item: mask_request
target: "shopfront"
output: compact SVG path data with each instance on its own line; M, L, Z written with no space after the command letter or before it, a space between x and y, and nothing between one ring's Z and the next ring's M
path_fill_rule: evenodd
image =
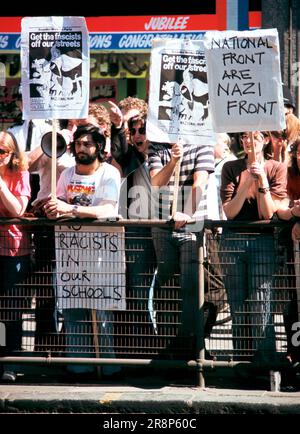
M228 18L227 3L223 0L215 0L215 7L208 13L202 13L190 15L166 15L122 16L108 16L86 17L87 26L90 34L90 100L94 102L118 101L127 96L137 96L146 100L149 83L149 65L152 40L157 37L163 38L200 39L207 30L226 30ZM9 126L15 119L18 113L14 101L19 88L21 74L20 49L21 17L0 17L0 60L5 74L0 85L0 115L1 129ZM261 12L249 11L249 27L260 27Z

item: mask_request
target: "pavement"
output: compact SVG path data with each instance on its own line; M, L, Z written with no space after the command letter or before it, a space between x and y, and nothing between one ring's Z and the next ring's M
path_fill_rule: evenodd
M196 415L239 414L300 414L300 387L292 387L284 377L280 392L270 392L268 375L249 378L237 378L236 373L233 369L221 368L205 374L206 384L204 388L199 388L194 385L194 374L181 370L161 372L143 368L128 369L121 380L92 380L71 385L63 376L63 371L54 373L50 366L45 366L35 370L34 374L26 373L18 378L16 383L10 384L0 384L0 415L6 414L38 413L59 414L141 414Z

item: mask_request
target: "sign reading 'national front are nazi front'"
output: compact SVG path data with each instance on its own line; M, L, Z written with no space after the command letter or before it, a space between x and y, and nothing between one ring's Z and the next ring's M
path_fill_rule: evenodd
M266 29L260 30L239 32L235 31L207 31L204 38L204 45L207 67L209 98L213 127L215 132L233 132L263 130L281 130L285 128L284 106L283 102L278 33L276 29Z

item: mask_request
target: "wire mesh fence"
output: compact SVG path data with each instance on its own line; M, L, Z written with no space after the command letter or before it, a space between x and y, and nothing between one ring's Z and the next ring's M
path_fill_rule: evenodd
M287 354L295 360L299 357L294 325L298 322L299 260L299 244L291 242L288 226L263 224L238 226L220 222L208 223L204 233L174 232L171 223L131 222L51 222L41 219L30 225L22 222L29 243L14 256L7 254L12 241L0 236L0 246L4 255L0 257L1 269L0 322L5 333L5 346L0 342L1 357L47 356L64 358L67 366L72 358L123 359L132 360L148 359L165 361L206 359L220 361L251 361L264 363L285 362ZM78 372L93 368L81 366ZM204 252L203 262L199 253L202 248Z

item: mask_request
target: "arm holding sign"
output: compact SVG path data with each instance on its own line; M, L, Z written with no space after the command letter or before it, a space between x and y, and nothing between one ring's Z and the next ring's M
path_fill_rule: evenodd
M160 186L168 185L171 178L174 172L177 162L182 159L183 155L183 143L175 143L172 147L170 153L170 160L165 166L160 169L156 169L150 170L151 184L154 186L162 187Z
M117 169L104 161L105 157L104 151L105 141L102 131L93 125L89 124L78 127L74 135L74 140L71 149L75 157L76 165L68 168L63 171L60 176L57 187L57 195L59 199L50 200L45 206L45 211L48 218L54 219L63 215L84 218L103 218L117 215L118 205L120 190L120 175Z
M245 201L250 197L253 187L255 179L246 168L240 175L240 179L238 187L231 177L231 166L230 168L232 162L228 162L223 166L222 175L222 182L221 191L223 194L223 206L224 212L228 220L234 219L238 215L241 210L243 206Z
M178 178L179 183L180 171L180 166L178 167L181 163L183 155L183 144L180 142L173 144L171 149L169 157L170 159L168 163L160 169L154 169L150 170L151 185L161 187L169 184L170 180L177 168L179 169ZM172 212L172 217L175 222L175 229L179 229L180 227L184 226L187 221L192 218L187 214L182 212L175 211L174 213ZM176 196L174 193L173 202ZM172 210L175 208L172 205ZM179 187L177 184L177 189Z
M103 201L97 206L91 206L89 207L69 204L61 200L58 199L53 201L51 199L45 206L45 210L46 214L49 219L55 219L61 216L66 216L82 218L104 218L113 216L115 213L115 208L116 202L110 201Z
M222 175L222 183L221 192L224 211L228 219L256 220L261 219L270 219L277 210L281 200L285 197L286 179L286 167L281 163L271 160L264 160L264 151L267 141L263 133L256 131L253 135L253 141L255 153L255 158L250 161L247 157L251 146L249 132L241 133L241 141L246 155L245 159L228 162L223 166Z

